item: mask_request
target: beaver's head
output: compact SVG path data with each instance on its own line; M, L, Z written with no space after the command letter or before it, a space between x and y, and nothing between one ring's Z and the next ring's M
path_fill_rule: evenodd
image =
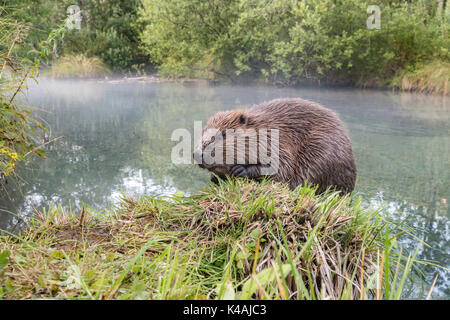
M235 110L231 111L226 111L218 112L209 119L202 131L202 135L196 146L194 153L194 158L201 168L205 168L220 176L228 174L231 167L237 163L237 157L239 144L237 142L240 136L245 135L246 130L252 127L251 115L244 110ZM233 149L232 155L227 157L227 150L229 155L231 148ZM246 158L248 159L248 152L246 152ZM247 136L247 145L249 140Z

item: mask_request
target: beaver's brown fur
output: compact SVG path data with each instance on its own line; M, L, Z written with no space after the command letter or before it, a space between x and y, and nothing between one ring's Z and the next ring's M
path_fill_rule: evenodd
M345 192L351 192L354 188L356 176L356 169L350 140L342 122L334 112L316 103L296 98L298 99L279 99L253 106L248 109L218 112L209 119L203 131L214 127L224 133L228 129L254 129L258 132L262 129L279 129L279 169L272 177L277 181L287 183L292 189L302 184L306 181L319 186L318 191L322 192L329 186ZM246 153L246 164L233 163L225 164L210 164L200 163L201 166L220 176L228 175L253 178L261 178L261 169L264 165L260 163L258 158L256 164L250 164ZM203 137L196 152L202 152L211 141L206 141ZM224 141L231 138L225 136Z

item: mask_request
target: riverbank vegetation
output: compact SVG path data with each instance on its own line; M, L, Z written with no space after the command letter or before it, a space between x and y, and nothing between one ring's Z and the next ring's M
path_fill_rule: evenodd
M413 70L402 73L396 78L393 81L394 86L401 88L402 90L415 91L430 93L440 93L446 95L450 94L450 87L449 83L450 73L450 63L438 60L420 66Z
M43 125L37 120L33 116L28 108L22 104L19 98L26 88L26 82L31 79L35 79L38 71L39 60L36 59L32 62L26 63L17 56L21 41L27 32L27 27L16 20L9 17L0 6L0 193L4 192L4 184L8 182L8 177L15 175L16 164L20 161L24 161L27 156L33 154L44 156L44 151L38 147L35 140L37 131L45 129ZM50 37L42 47L43 51L50 43ZM38 53L45 57L45 52L42 51Z
M4 5L4 10L13 18L25 24L30 29L22 41L20 56L27 56L30 50L38 49L42 40L47 38L48 34L63 21L69 17L70 26L66 28L64 38L58 39L58 44L50 54L50 65L61 57L83 55L87 58L98 57L110 69L115 72L122 73L142 67L148 60L139 47L139 36L142 26L137 20L137 12L141 5L140 0L110 0L106 1L90 0L77 1L67 0L58 1L38 0L7 0ZM78 6L69 11L69 6ZM75 24L79 19L80 25Z
M399 299L416 262L414 254L405 255L397 244L398 228L381 216L380 209L364 208L359 199L340 196L333 192L317 196L308 185L292 191L285 186L267 180L260 184L237 178L214 185L192 197L177 192L171 197L143 197L137 200L125 196L117 207L103 214L83 207L82 212L71 212L55 206L39 213L29 223L29 227L17 235L0 236L0 296L4 299L24 298L99 299L366 299Z
M100 58L96 57L91 57L89 58L82 54L76 55L70 55L62 57L56 61L53 65L51 69L51 75L56 78L74 78L81 77L79 78L90 77L104 77L109 75L112 73L109 69Z
M172 1L144 0L143 16L147 22L143 35L143 41L150 55L159 65L160 71L165 75L193 77L210 72L214 78L223 78L237 82L252 79L285 85L310 84L348 85L366 87L393 86L392 81L397 74L407 71L419 77L422 73L414 71L434 60L449 62L449 43L448 32L450 16L437 7L438 2L374 1L381 8L380 29L369 29L366 24L368 17L366 1L345 0L265 1L242 0L205 2L201 1ZM442 73L438 78L428 77L423 83L427 90L434 92L439 86L435 82L448 81L449 73Z
M369 28L366 21L376 18L365 0L313 0L291 1L247 0L135 0L131 1L113 0L82 0L74 2L80 9L80 28L69 29L51 56L57 69L59 59L82 55L89 59L99 58L114 73L138 74L152 73L156 69L161 76L175 78L197 78L238 83L254 81L282 85L320 85L395 88L447 94L446 85L449 81L450 41L448 35L450 23L450 6L447 1L372 1L380 10L380 28ZM67 9L74 1L21 1L9 0L7 9L14 17L29 27L28 36L23 40L22 55L38 46L39 42L50 30L67 16ZM68 70L66 76L73 76L73 70ZM100 75L93 71L92 77ZM87 76L83 70L80 75ZM61 75L61 69L55 73Z

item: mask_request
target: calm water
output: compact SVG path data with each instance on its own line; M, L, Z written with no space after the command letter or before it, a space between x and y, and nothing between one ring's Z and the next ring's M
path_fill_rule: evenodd
M387 204L386 215L399 220L409 217L407 223L416 230L416 236L430 245L421 249L419 258L429 260L449 268L450 222L449 200L450 196L450 114L448 98L416 94L379 91L339 89L281 89L272 87L187 85L172 83L109 83L42 80L38 86L32 86L28 94L28 103L36 108L51 130L50 139L60 137L57 141L46 145L48 160L35 159L25 168L21 168L20 192L9 182L9 198L0 199L0 208L24 218L33 214L33 207L40 209L50 203L57 203L74 209L86 204L98 211L112 205L123 192L133 195L171 193L177 190L193 193L208 183L208 174L194 165L175 166L171 162L171 149L177 143L170 140L173 129L186 128L193 132L193 123L197 120L205 121L216 111L247 106L280 97L299 97L316 101L337 112L348 128L352 141L358 169L357 190L369 205ZM434 267L426 267L424 283L416 282L406 296L414 298L424 298L436 274L440 274L432 298L450 298L450 272ZM21 219L0 210L0 228L11 230L20 228ZM401 236L401 242L410 250L414 250L418 242L410 236Z

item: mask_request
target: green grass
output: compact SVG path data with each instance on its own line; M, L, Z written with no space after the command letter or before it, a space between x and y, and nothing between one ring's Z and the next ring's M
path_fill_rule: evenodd
M111 72L101 59L97 57L87 57L82 54L77 55L70 55L64 56L55 61L51 68L51 76L57 78L71 78L75 77L84 78L94 78L103 77L111 74Z
M46 298L69 299L399 299L415 261L415 255L403 256L396 243L396 235L391 234L392 225L380 215L381 211L362 207L360 198L342 197L333 192L317 195L307 186L291 191L281 184L265 181L259 184L241 179L236 179L212 186L196 195L186 197L181 193L176 193L171 197L143 197L139 201L125 196L117 207L104 214L85 209L79 214L54 207L37 214L28 227L18 235L0 236L0 296L4 299L29 299Z

